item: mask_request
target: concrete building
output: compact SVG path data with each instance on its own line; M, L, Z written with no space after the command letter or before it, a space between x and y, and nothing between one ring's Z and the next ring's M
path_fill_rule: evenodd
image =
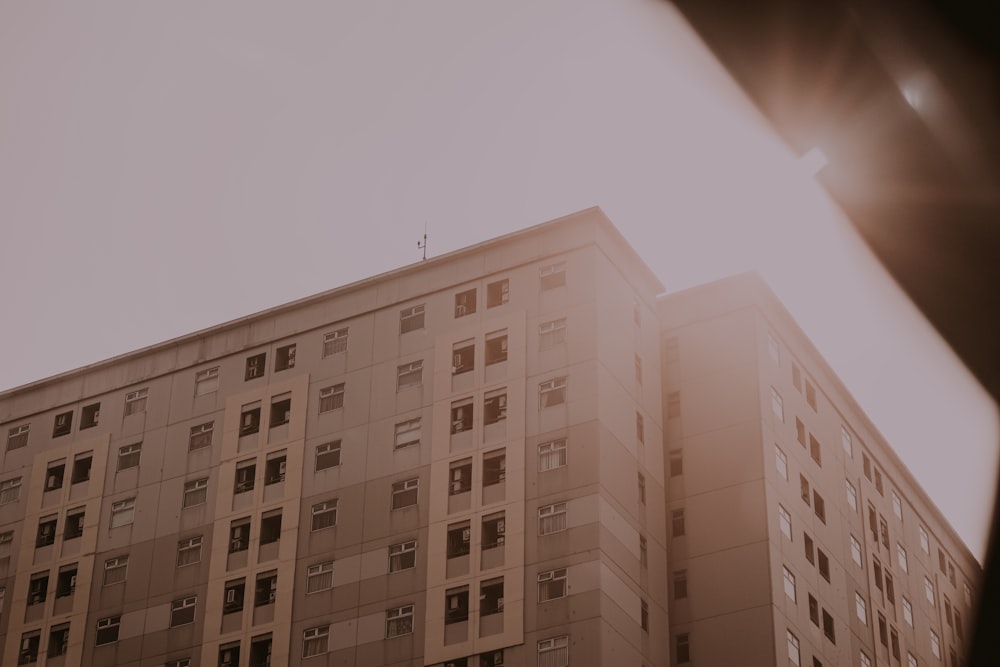
M589 210L0 394L0 643L2 664L262 667L266 665L449 665L455 667L626 665L890 665L937 665L959 648L977 575L976 563L770 292L754 277L741 277L670 296L600 210Z
M666 629L666 532L659 380L660 335L654 300L663 287L599 210L590 210L0 394L0 427L5 438L0 481L0 636L3 664L224 666L303 665L666 665L668 648Z
M669 517L670 621L675 664L820 667L829 665L910 667L961 664L963 641L972 625L973 589L982 572L977 562L780 303L759 278L748 274L661 297L663 381Z

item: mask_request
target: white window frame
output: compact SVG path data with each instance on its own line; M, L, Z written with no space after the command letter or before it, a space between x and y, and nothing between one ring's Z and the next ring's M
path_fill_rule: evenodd
M105 587L118 584L123 583L127 580L127 569L129 558L127 555L106 560L104 565L103 586Z
M346 352L347 350L349 335L349 327L345 327L324 334L323 340L322 359L336 354Z
M781 477L787 481L788 479L788 473L787 456L776 443L775 448L775 463L777 471Z
M860 651L860 663L861 667L872 667L871 660L869 656L863 651Z
M342 461L341 455L342 445L342 441L339 439L317 445L315 452L315 466L314 470L317 472L340 466ZM320 466L321 457L336 459L336 463Z
M786 596L793 602L797 601L796 581L795 576L786 566L783 566L783 586Z
M146 403L148 396L148 388L144 388L126 394L124 405L124 416L128 416L145 412Z
M918 525L918 529L920 545L922 549L926 555L930 555L930 549L929 538L928 534L925 529L922 525Z
M394 450L397 450L414 445L419 445L421 441L421 417L417 417L412 419L395 424L394 437Z
M119 639L121 620L121 615L99 619L96 623L97 634L100 635L101 630L113 628L117 628L115 634L116 636L114 640L96 644L99 646L105 645L117 642Z
M397 481L392 484L391 499L391 511L416 506L418 502L419 486L419 478L412 478L412 479ZM413 502L405 505L397 504L397 498L404 496L408 496L413 491Z
M562 376L539 383L539 409L565 404L567 400L568 381L566 376ZM559 401L549 402L554 400L559 397Z
M914 627L913 613L912 609L912 605L908 598L901 596L902 600L902 609L904 621L912 628Z
M9 504L19 501L22 484L22 477L15 477L0 482L0 505Z
M407 388L414 387L422 385L423 358L422 359L397 366L397 392Z
M195 622L196 618L197 596L192 596L173 601L171 607L170 623L169 627L177 627L190 624ZM179 613L187 613L190 608L191 620L183 620L179 623L175 623L175 615Z
M890 490L892 502L893 512L897 519L901 521L903 520L902 511L902 499L895 490Z
M400 310L400 335L413 331L421 330L425 328L425 304L419 304Z
M336 527L338 519L339 499L331 499L313 505L311 509L311 514L310 531L315 532L329 528ZM317 526L317 518L322 525ZM330 517L330 522L327 524L327 517Z
M118 472L134 468L139 466L141 458L142 442L121 446L118 450L117 466L116 471ZM134 457L135 462L131 463Z
M783 407L783 400L780 394L774 386L770 387L771 395L771 401L772 411L777 418L779 422L784 422Z
M567 597L568 593L568 569L564 567L538 573L536 578L537 586L537 597L539 603Z
M203 541L203 536L194 536L178 542L177 567L183 567L201 562L201 552ZM197 557L191 556L192 560L187 560L190 554L196 554Z
M540 640L537 643L537 667L569 667L569 639L568 635L564 635Z
M849 480L845 479L845 484L848 506L856 513L858 510L858 506L857 491L854 485Z
M30 423L26 423L9 429L8 433L6 449L10 451L27 446L30 432Z
M798 639L791 631L786 629L786 638L789 661L796 666L800 666L801 661L800 648L800 644Z
M305 629L303 632L303 642L302 657L307 658L324 654L329 652L329 642L330 626L326 625Z
M189 451L191 451L211 446L214 432L214 421L208 422L191 427L189 435Z
M940 659L941 655L940 638L934 630L930 630L930 637L931 649L933 654L935 658Z
M334 561L328 561L312 565L307 567L307 595L332 589L334 578Z
M566 502L560 502L538 507L538 536L544 536L566 531L568 528L568 515Z
M539 338L539 350L549 349L565 342L566 336L567 318L564 317L540 323L538 328Z
M935 597L935 593L933 584L930 579L926 576L924 576L924 583L925 597L931 606L934 607L936 606Z
M410 604L386 610L386 639L407 635L413 633L414 605Z
M135 497L124 499L120 501L112 502L110 509L110 528L114 528L132 524L134 520L135 508Z
M853 534L850 537L851 556L853 562L859 567L863 567L863 558L861 544Z
M398 544L390 545L388 549L388 557L389 561L388 572L391 573L413 569L415 565L417 545L417 540L409 540ZM413 563L403 568L404 562L407 558L412 558Z
M841 427L842 443L842 448L849 459L853 459L853 439L846 426L842 425Z
M862 624L867 626L867 604L865 598L857 591L855 591L856 613L858 619Z
M199 396L214 392L218 390L220 378L220 367L217 366L196 372L195 381L195 396Z
M321 388L319 394L319 413L321 414L339 409L343 409L345 398L345 383L339 383L327 387Z
M183 508L189 508L207 503L207 498L208 478L203 478L186 482L184 488L183 502L182 504Z
M544 472L567 466L567 438L563 437L542 443L538 445L538 472Z
M791 516L785 507L779 504L778 506L779 516L779 526L782 533L787 539L792 540L792 535Z
M908 651L907 654L908 660L907 667L918 667L918 662L916 657L912 653Z
M907 553L905 549L901 544L897 542L896 546L897 556L897 561L901 569L904 573L908 573L908 558Z

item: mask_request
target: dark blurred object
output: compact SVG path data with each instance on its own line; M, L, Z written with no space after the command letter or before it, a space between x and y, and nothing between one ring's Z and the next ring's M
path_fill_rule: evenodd
M872 2L841 0L823 3L782 0L746 3L735 0L673 0L675 4L783 138L799 155L820 147L830 162L818 177L884 265L990 394L1000 404L1000 76L1000 45L990 3L961 0L949 2ZM967 652L967 665L996 667L1000 662L1000 568L998 548L998 508L996 504L973 646Z

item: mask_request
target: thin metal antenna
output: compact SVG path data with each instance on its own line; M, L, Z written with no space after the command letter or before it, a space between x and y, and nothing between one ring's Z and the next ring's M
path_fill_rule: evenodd
M426 261L427 239L427 226L425 222L425 227L423 237L423 241L418 241L417 244L418 249L421 249L423 252L422 260Z

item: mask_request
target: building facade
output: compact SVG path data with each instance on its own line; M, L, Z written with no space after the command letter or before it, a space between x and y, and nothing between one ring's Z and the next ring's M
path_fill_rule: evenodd
M2 664L263 667L267 665L443 665L454 667L625 665L932 665L960 658L978 566L771 293L753 276L665 296L663 287L599 209L589 210L0 394L0 641Z
M0 486L0 633L4 665L385 665L463 665L668 664L667 628L665 503L656 297L663 287L599 210L594 209L1 394L0 421L5 438Z

